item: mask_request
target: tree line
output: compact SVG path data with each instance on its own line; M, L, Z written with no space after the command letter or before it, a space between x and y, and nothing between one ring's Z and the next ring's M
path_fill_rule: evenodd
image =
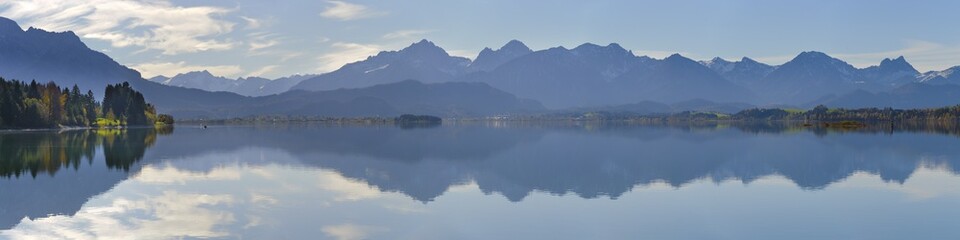
M71 168L75 170L85 165L93 165L94 157L98 149L102 147L106 168L128 171L134 164L142 159L147 148L154 145L158 136L172 134L174 128L146 128L144 129L107 129L68 131L60 133L38 134L18 133L0 134L0 178L19 177L26 175L34 177L44 173L53 175L62 170Z
M82 92L76 84L71 88L63 88L52 82L41 84L35 81L25 82L0 78L0 128L48 128L68 126L73 127L79 127L151 125L159 121L172 124L174 119L170 116L162 114L158 115L154 107L150 104L146 103L142 94L132 89L127 82L107 86L102 103L97 102L92 91Z
M866 108L856 109L830 108L820 105L808 111L777 109L749 109L741 111L729 117L734 120L785 120L808 121L955 121L960 120L960 105L947 107L922 109Z

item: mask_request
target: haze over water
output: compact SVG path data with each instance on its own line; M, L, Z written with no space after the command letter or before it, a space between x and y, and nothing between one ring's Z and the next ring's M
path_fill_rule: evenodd
M960 139L952 129L916 129L909 131L840 131L772 126L629 126L592 123L558 125L493 123L485 124L447 124L429 127L298 125L217 126L205 129L181 125L171 131L133 129L122 131L7 132L0 134L0 174L0 238L155 238L442 239L620 239L641 236L660 239L710 238L715 239L903 239L948 238L960 236L953 220L960 212L960 180L954 167L960 164Z

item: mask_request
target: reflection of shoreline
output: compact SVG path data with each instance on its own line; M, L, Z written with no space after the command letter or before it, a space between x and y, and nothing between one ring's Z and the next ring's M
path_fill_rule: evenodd
M877 174L885 181L902 183L922 164L942 165L950 169L960 161L960 149L941 147L957 143L957 138L913 132L896 132L897 138L879 137L871 131L849 132L821 132L783 126L677 125L666 126L603 124L594 125L568 124L558 126L494 125L444 123L441 127L422 129L405 129L377 126L288 126L284 125L212 128L216 130L184 130L165 140L176 145L158 144L155 150L165 152L217 153L252 146L280 149L293 155L305 165L334 170L349 178L365 182L384 191L399 191L421 201L429 201L441 195L451 186L468 181L477 181L485 191L501 193L517 202L533 190L560 194L572 192L584 197L618 196L640 184L662 182L678 187L695 180L706 178L716 181L736 180L748 183L763 176L782 175L801 188L811 190L822 189L857 172Z
M596 120L561 119L537 120L508 119L504 120L487 119L479 120L465 120L444 122L444 125L461 126L481 126L495 128L512 128L523 127L573 129L579 128L590 131L608 128L641 127L667 127L679 129L700 130L719 130L733 127L749 133L775 133L809 131L821 135L833 133L883 133L890 134L902 132L918 132L960 136L960 121L953 122L947 121L907 121L891 122L887 121L863 122L863 126L852 128L829 127L821 124L804 124L810 122L791 120L756 121L730 120L678 121L665 121L661 120L651 121Z
M172 134L172 128L161 129L147 128L129 128L123 129L72 130L66 131L21 131L0 133L0 197L0 229L8 229L25 217L33 219L58 214L74 215L88 199L109 190L118 183L127 179L131 171L136 171L138 162L144 157L147 149L155 144L158 135Z
M35 178L40 174L46 174L53 175L63 168L80 168L82 161L92 165L94 161L94 154L98 148L102 148L105 155L105 161L108 168L129 170L131 165L142 158L147 148L155 143L157 134L165 135L172 133L173 128L98 128L96 129L75 129L60 131L47 130L43 131L23 131L3 132L0 136L0 177L18 177L28 173Z
M935 166L954 175L960 162L960 149L948 147L960 142L959 138L923 132L895 132L896 137L879 137L871 131L818 133L814 131L775 125L628 125L608 124L524 125L491 123L477 124L446 123L437 127L406 129L394 126L274 125L212 126L206 129L186 125L166 136L161 132L127 130L114 132L72 131L61 133L21 133L17 136L36 140L22 141L0 133L3 150L20 148L6 142L32 143L38 146L83 145L82 154L92 146L95 161L102 159L106 166L84 166L89 159L80 154L80 165L52 161L59 169L80 168L74 171L54 171L47 176L1 179L0 196L17 196L0 201L0 205L12 219L0 219L0 226L22 218L74 212L89 198L109 189L145 163L164 161L193 172L209 172L224 163L212 159L247 149L266 149L267 155L248 153L249 157L226 159L240 161L246 166L277 164L329 170L382 191L398 192L422 202L428 202L448 192L451 187L474 181L483 193L503 195L511 201L523 201L530 193L571 194L584 198L617 198L637 188L659 183L678 188L702 180L718 182L729 181L748 183L770 176L782 176L804 190L820 190L858 173L877 175L882 181L902 184L922 166ZM58 153L55 146L45 152Z

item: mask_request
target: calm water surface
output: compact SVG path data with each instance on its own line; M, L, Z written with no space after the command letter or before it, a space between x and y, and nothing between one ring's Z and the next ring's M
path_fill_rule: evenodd
M0 140L0 239L131 239L206 238L247 239L856 239L960 239L960 178L956 169L960 161L960 137L952 131L836 131L768 126L619 126L588 124L558 126L487 124L428 127L286 125L276 126L217 126L205 129L182 125L172 130L32 132L2 132Z

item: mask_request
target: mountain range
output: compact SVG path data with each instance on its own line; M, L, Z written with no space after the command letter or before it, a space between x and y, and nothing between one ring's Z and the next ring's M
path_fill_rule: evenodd
M547 111L621 109L639 112L702 110L708 109L729 111L756 106L791 106L805 108L815 105L910 108L960 104L954 88L960 86L960 67L920 73L902 57L884 60L877 66L858 68L824 53L812 51L804 52L782 65L768 65L745 57L735 62L717 58L699 62L677 54L661 59L639 56L615 43L604 46L588 43L570 49L558 47L534 51L521 42L513 39L497 50L485 47L474 60L450 55L433 42L422 40L400 50L383 52L344 66L332 72L316 75L298 75L272 80L256 77L233 79L215 76L206 71L184 73L171 77L142 78L139 72L123 66L102 53L90 49L72 32L50 32L34 28L24 30L13 21L0 17L0 76L9 79L51 81L67 86L75 84L98 94L106 84L128 81L161 111L183 118L217 118L256 115L388 116L401 113L430 114L451 117L530 113Z
M252 77L232 79L220 76L216 76L205 70L203 71L196 71L178 74L172 77L158 76L147 79L149 81L171 86L199 89L207 91L216 92L220 91L227 92L231 92L246 96L263 96L282 93L288 91L293 86L306 79L312 78L318 76L313 74L295 75L274 79L269 79L258 77Z
M882 94L912 83L931 84L960 84L960 75L954 74L960 67L920 74L903 56L885 59L878 65L860 68L821 52L811 51L803 52L782 65L768 65L744 56L740 61L730 61L720 58L697 62L677 54L661 59L638 56L614 43L603 46L587 43L572 49L558 47L534 51L519 41L512 40L498 50L484 48L474 61L448 55L443 49L425 39L399 51L385 52L345 66L336 71L303 81L293 89L322 90L341 88L358 88L410 79L424 80L428 82L482 82L520 97L538 100L551 109L581 109L593 107L600 108L650 101L668 104L698 100L715 103L734 103L738 105L808 107L849 94L862 92ZM930 105L895 104L904 107ZM426 61L435 65L415 65ZM407 58L398 56L419 56Z
M294 86L293 89L314 91L321 90L332 90L342 88L354 88L367 87L379 84L390 83L411 79L426 83L449 82L454 78L465 74L471 61L467 58L450 56L447 52L428 41L423 40L399 51L385 51L361 61L347 64L338 70L305 80Z

